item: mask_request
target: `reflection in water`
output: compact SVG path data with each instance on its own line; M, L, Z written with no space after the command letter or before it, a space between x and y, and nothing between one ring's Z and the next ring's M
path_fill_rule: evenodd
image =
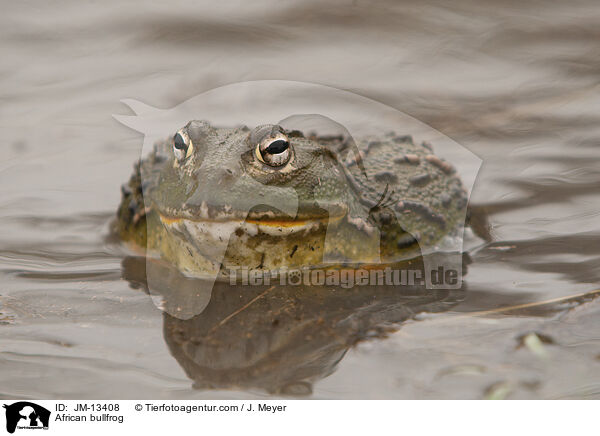
M448 310L464 298L464 289L452 290L429 290L422 287L361 286L345 289L322 286L266 286L231 285L225 282L217 282L209 296L195 295L193 289L203 289L198 280L186 278L167 265L157 265L153 275L164 277L161 289L154 289L158 281L146 279L146 262L145 258L129 257L123 261L123 275L130 283L147 287L151 283L150 293L156 297L162 293L163 323L164 337L172 354L198 389L257 389L279 394L304 395L312 393L312 383L331 374L350 347L359 341L383 336L403 322L422 312L442 312ZM186 307L196 305L195 298L206 308L198 315L187 319ZM422 268L422 263L414 261L409 268Z

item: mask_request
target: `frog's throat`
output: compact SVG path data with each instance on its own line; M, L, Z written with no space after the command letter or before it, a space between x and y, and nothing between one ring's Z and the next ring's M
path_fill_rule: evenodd
M174 218L159 214L162 224L169 229L181 230L193 237L200 234L205 235L209 235L216 239L223 239L227 240L232 233L240 231L249 236L256 236L260 233L275 237L282 237L301 232L310 232L325 228L330 224L339 222L346 215L300 220L264 220L251 220L253 219L220 221L212 220L196 220L178 217Z

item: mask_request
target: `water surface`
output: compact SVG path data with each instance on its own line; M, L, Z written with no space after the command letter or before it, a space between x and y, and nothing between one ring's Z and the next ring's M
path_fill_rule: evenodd
M481 398L506 395L510 398L600 398L600 306L596 298L600 280L600 79L600 6L591 0L564 3L464 0L457 2L318 2L211 4L172 2L167 6L62 1L58 3L19 2L5 5L0 32L1 66L0 235L0 396L7 398L252 398L286 394L314 398ZM142 286L132 287L135 258L120 245L107 241L108 225L119 202L120 190L141 150L142 136L115 121L110 115L129 112L118 100L131 97L165 109L209 89L235 82L266 79L295 80L323 84L373 98L415 117L477 154L484 161L470 203L487 212L494 241L472 246L464 290L415 300L412 296L365 295L265 295L256 300L247 318L228 317L260 295L211 301L211 314L196 324L173 321L156 308ZM260 312L295 310L307 327L299 332L287 355L300 369L292 376L282 374L283 362L272 356L254 384L237 380L237 389L222 389L196 374L185 357L195 350L184 345L208 337L206 323L231 318L237 328L219 338L238 354L223 357L221 343L202 349L201 357L239 361L258 355L279 338L260 323ZM313 323L322 316L339 340L319 342ZM242 338L244 322L254 326L257 338ZM280 384L285 377L303 380Z

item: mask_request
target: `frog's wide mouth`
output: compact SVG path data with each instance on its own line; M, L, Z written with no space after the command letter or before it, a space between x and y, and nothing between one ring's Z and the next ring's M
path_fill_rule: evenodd
M325 209L314 203L308 204L300 204L295 216L287 215L273 207L261 205L245 211L223 206L217 207L202 202L199 207L190 207L174 210L155 208L164 226L168 228L183 230L199 230L203 233L212 233L222 236L228 231L235 232L241 230L246 234L252 236L262 233L274 236L281 236L304 231L311 231L321 228L326 228L329 224L338 222L347 215L348 209L347 204L332 202L325 205Z
M240 217L232 217L228 219L210 219L187 217L173 217L159 212L160 219L164 226L171 229L185 230L189 234L193 235L198 233L209 234L217 238L227 237L236 232L242 231L242 234L253 236L264 234L281 237L300 232L308 232L326 228L331 223L336 223L345 217L345 213L331 216L309 217L302 217L294 219L285 217L270 217L258 216L250 214L244 219Z

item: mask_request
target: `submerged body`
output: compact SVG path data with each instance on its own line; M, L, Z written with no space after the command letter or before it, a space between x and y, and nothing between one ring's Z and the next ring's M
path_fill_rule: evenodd
M393 263L413 258L434 247L445 237L460 231L465 219L467 195L452 166L435 155L428 144L414 144L412 137L387 134L377 138L352 139L341 137L307 137L298 131L288 131L277 125L260 126L252 130L245 127L230 129L216 128L203 121L191 121L170 140L157 144L151 154L137 164L133 175L124 188L115 228L120 238L163 258L189 276L226 275L228 269L241 267L279 273L289 268L308 268Z

